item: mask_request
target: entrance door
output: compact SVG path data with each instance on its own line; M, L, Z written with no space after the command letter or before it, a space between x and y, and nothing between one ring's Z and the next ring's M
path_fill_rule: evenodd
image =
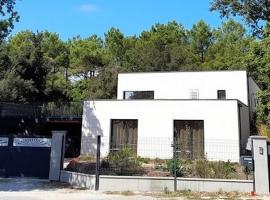
M202 120L174 120L174 136L176 143L176 147L177 157L181 159L199 159L204 157L204 121Z

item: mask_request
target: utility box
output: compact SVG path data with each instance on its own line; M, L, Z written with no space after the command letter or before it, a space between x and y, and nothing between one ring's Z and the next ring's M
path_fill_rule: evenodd
M252 170L253 170L253 160L252 156L241 156L240 158L240 162L243 167L244 165L244 167L249 169Z

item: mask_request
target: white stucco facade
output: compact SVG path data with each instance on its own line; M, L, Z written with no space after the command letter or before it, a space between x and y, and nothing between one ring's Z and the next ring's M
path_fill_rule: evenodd
M195 89L199 90L199 99L217 99L217 90L226 90L226 99L237 99L244 103L244 104L248 105L248 98L247 75L246 71L209 71L211 72L206 71L204 72L172 72L150 73L124 73L118 75L118 84L117 99L123 99L123 91L149 91L153 90L155 92L154 99L190 99L190 90Z
M167 159L172 157L173 126L174 120L203 120L204 126L204 155L211 160L220 160L238 162L240 157L240 150L245 144L250 134L249 125L249 94L248 77L246 71L231 71L229 72L183 72L119 74L118 79L118 95L117 100L96 100L84 102L84 109L82 127L81 154L95 154L96 148L96 136L101 134L102 138L101 155L104 156L108 155L110 147L111 127L111 120L116 119L134 119L138 120L137 154L142 157L157 158L165 158ZM154 91L154 100L124 100L123 95L124 91ZM195 89L199 91L199 99L190 99L190 90ZM226 99L217 99L217 90L226 90ZM254 92L258 89L253 84Z

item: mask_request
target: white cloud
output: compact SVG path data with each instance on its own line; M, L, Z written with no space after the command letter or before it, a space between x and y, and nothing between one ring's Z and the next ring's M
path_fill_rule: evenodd
M93 13L93 12L97 11L97 7L95 5L91 4L84 4L79 7L79 8L81 12L89 13Z

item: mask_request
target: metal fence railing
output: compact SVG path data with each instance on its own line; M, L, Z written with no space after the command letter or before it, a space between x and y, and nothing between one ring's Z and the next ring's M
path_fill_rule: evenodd
M91 174L95 173L108 175L151 176L165 177L169 176L195 178L209 178L232 179L252 179L252 168L247 169L239 163L240 159L240 147L238 141L225 139L219 140L206 138L202 141L181 141L167 137L138 137L135 143L127 143L129 142L111 145L111 138L107 137L101 137L100 153L100 159L96 157L96 152L98 147L97 142L97 138L82 139L82 148L87 147L82 150L83 154L79 158L78 162L73 167L69 164L68 170ZM97 170L95 163L100 160L100 166Z

